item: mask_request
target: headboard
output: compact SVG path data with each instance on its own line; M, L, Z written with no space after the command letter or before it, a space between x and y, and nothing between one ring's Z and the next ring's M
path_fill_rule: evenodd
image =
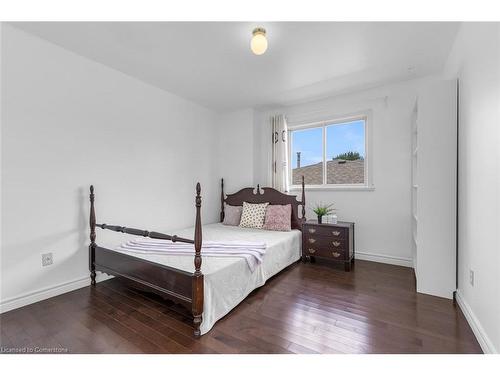
M221 204L220 221L224 221L224 203L235 206L242 206L243 202L254 203L263 203L268 202L272 205L284 205L291 204L292 209L291 228L302 230L302 223L305 222L305 191L304 178L302 175L302 200L298 202L297 197L298 196L285 194L273 188L267 187L260 188L258 184L256 190L252 187L244 188L233 194L229 194L225 195L224 190L224 179L221 179ZM298 214L299 206L302 206L301 215L300 219Z

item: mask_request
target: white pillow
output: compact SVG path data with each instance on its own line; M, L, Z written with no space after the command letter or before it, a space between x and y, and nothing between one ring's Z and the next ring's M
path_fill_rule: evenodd
M269 203L254 204L245 202L243 202L243 209L239 226L247 228L262 228L264 224L266 209Z

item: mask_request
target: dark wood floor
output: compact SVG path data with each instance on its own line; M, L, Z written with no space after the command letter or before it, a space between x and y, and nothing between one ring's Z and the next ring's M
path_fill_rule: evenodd
M407 268L357 260L354 269L350 274L330 264L295 264L270 280L214 326L210 332L198 339L193 338L189 319L177 308L153 296L127 288L116 278L98 284L95 288L87 287L25 307L5 313L0 316L2 348L25 347L63 348L72 353L482 353L480 348L460 309L449 300L415 293L413 271Z

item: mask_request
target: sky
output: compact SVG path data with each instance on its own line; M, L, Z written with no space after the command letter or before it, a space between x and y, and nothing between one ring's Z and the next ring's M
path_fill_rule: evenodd
M331 160L336 155L349 151L358 151L363 158L365 156L364 125L364 120L358 120L349 122L327 126L326 133L327 147L326 154L327 160ZM292 147L291 164L292 168L297 168L297 152L301 151L301 166L311 165L321 162L323 158L322 153L322 128L313 128L292 132Z

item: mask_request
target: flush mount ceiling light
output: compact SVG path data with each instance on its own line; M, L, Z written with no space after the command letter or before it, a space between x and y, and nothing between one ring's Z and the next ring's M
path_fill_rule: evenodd
M251 45L251 49L254 54L259 55L260 55L264 54L267 49L268 45L267 39L266 36L266 30L263 28L258 27L260 28L255 28L252 33Z

